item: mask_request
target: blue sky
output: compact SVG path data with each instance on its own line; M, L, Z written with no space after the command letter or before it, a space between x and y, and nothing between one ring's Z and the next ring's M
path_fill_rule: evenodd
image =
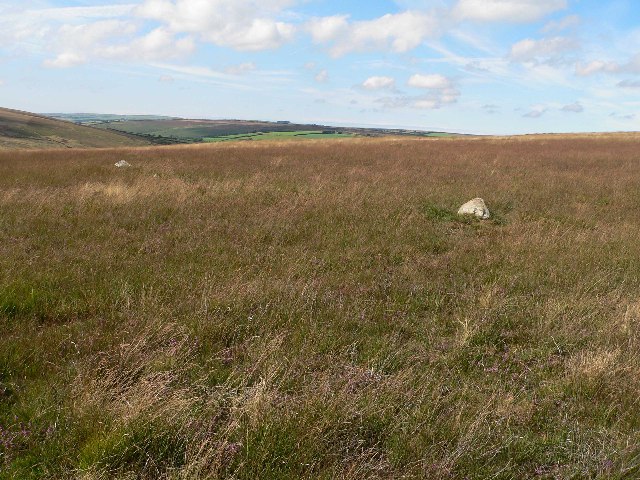
M79 112L175 115L196 118L226 118L284 120L342 125L376 125L492 134L640 130L640 2L633 0L347 0L0 0L0 106L38 112Z

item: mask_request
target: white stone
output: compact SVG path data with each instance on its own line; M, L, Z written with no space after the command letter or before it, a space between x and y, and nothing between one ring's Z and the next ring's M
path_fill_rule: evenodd
M116 167L121 168L131 167L131 165L127 162L124 160L120 160L122 161L118 161L115 165Z
M490 218L490 212L486 204L482 198L476 198L462 205L458 211L458 215L472 215L478 218L485 220Z

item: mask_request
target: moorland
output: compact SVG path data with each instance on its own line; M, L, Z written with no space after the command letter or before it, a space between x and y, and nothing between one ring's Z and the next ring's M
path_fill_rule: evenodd
M150 145L151 143L147 139L122 132L110 131L72 123L28 112L0 108L0 149L48 149L59 148L63 149L80 148L131 147Z
M436 139L395 138L226 143L167 147L0 151L0 444L0 478L281 479L639 478L640 474L640 243L638 134ZM456 208L473 197L484 197L493 215L488 221L457 217ZM131 163L131 168L114 168L119 159Z
M295 123L288 121L233 120L189 119L174 117L85 114L48 114L53 117L110 131L139 137L153 144L179 144L258 140L278 140L293 139L297 140L316 139L333 139L357 136L375 137L388 136L441 137L459 136L453 133L402 129L351 127L340 127L315 124Z
M459 134L401 129L337 127L314 124L298 124L286 121L228 120L189 119L151 115L126 115L81 113L69 114L61 113L39 114L15 110L0 108L0 149L100 148L228 142L246 141L336 139L359 137L407 136L412 137L453 137Z

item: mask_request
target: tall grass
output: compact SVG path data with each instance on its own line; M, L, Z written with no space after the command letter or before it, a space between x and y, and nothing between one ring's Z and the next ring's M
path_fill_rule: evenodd
M120 150L0 152L0 453L0 478L286 479L437 478L638 478L640 474L640 355L640 166L637 136L430 140L394 139L211 145ZM457 218L456 207L476 196L485 198L494 216L488 223ZM112 167L121 158L134 165L129 170Z

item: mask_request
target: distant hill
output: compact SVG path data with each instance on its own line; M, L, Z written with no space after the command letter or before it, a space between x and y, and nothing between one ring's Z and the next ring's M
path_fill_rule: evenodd
M26 112L0 108L0 149L27 148L95 148L118 147L132 147L150 145L147 140L120 132L99 129L68 122Z
M195 119L154 115L129 115L90 113L47 113L38 115L26 114L36 119L49 121L63 120L66 128L71 122L81 127L92 127L90 131L82 130L92 141L96 140L97 130L119 136L106 139L107 146L118 145L129 146L131 141L138 145L152 144L157 145L182 144L209 142L272 140L336 139L352 137L410 136L415 137L455 137L461 134L435 131L380 128L330 126L319 124L300 124L288 121L270 121L229 119L225 120ZM48 139L55 141L61 146L77 146L67 142L58 142L59 135L55 134ZM84 136L83 146L105 146L85 143L88 138ZM41 145L32 137L30 143ZM0 129L0 149L3 144ZM10 112L16 115L23 112ZM64 138L74 138L70 135ZM0 109L0 123L2 117ZM17 141L13 138L13 145Z
M124 121L158 120L176 120L180 118L175 117L152 115L129 115L107 114L81 113L43 113L40 115L53 118L72 122L85 125L92 125L111 122Z
M96 127L111 131L123 132L147 138L152 143L191 143L225 141L273 139L277 137L283 139L288 137L297 139L312 138L341 138L351 136L366 136L370 137L389 136L413 136L426 137L459 136L453 133L399 129L339 127L316 124L299 124L283 121L278 122L235 120L205 120L172 118L149 119L141 118L136 119L128 118L123 118L113 121L102 121L93 123ZM97 116L92 121L106 116Z

